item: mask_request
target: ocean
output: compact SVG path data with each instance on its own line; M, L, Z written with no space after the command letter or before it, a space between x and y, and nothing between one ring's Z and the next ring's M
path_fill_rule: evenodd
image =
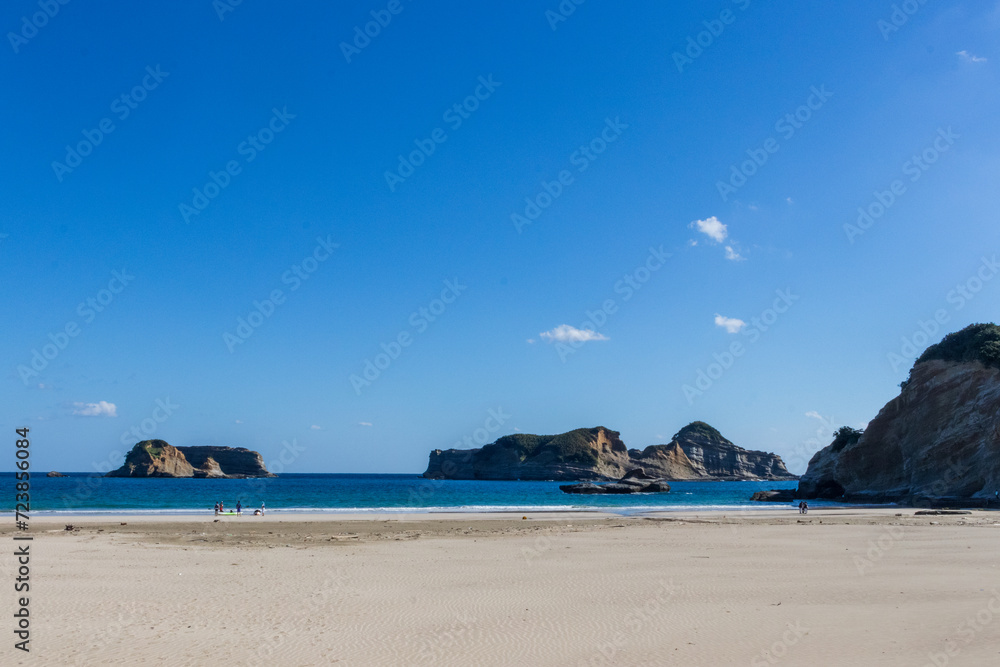
M229 479L106 478L89 473L69 473L63 478L31 476L31 513L94 514L187 514L211 512L215 503L221 500L229 510L239 501L251 512L265 502L268 513L386 513L460 511L467 512L492 511L601 510L627 514L650 511L729 509L736 510L775 509L786 504L750 502L751 495L758 490L795 487L797 482L671 482L671 491L666 494L603 495L568 495L558 488L561 482L535 481L485 481L427 480L415 474L284 474L276 478L239 480ZM14 473L1 473L0 480L1 497L14 500ZM816 501L810 505L833 504Z

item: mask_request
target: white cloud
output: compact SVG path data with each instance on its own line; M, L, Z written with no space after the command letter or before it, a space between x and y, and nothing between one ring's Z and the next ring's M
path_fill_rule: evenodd
M739 261L745 259L731 246L725 246L725 255L726 259L734 261Z
M321 430L321 427L317 425L311 425L310 429L311 428L313 430Z
M234 421L236 422L234 423L239 424L243 424L243 421L238 419Z
M96 403L88 403L76 402L73 404L74 408L72 414L80 416L107 417L117 417L117 409L115 404L104 401L100 401Z
M529 344L533 344L536 342L535 339L530 338L525 341Z
M719 221L714 215L704 220L697 220L688 225L700 232L705 234L717 242L722 242L728 237L727 226Z
M963 50L956 53L956 55L960 56L963 60L967 62L978 63L982 63L987 62L987 58L977 56L971 53L966 50Z
M805 413L805 416L823 421L826 421L821 414L816 411L809 411Z
M550 342L575 342L604 341L609 340L609 338L590 329L581 330L569 325L562 324L549 331L541 332L540 337Z
M739 332L746 324L743 320L721 316L720 314L716 314L714 321L717 326L725 328L728 333L734 334Z
M361 426L367 427L371 427L374 425L370 422L366 422L362 421L363 422L359 422L360 427Z

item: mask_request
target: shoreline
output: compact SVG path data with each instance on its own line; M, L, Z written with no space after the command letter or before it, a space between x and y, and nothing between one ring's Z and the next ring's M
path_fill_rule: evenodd
M969 514L915 515L926 508L879 506L837 506L810 508L808 514L800 514L795 506L779 507L769 504L763 507L741 507L730 509L708 509L690 508L665 510L657 509L623 513L608 508L552 510L508 509L493 511L394 511L378 512L268 511L264 516L255 516L249 511L240 516L226 514L217 516L209 512L148 513L110 510L79 513L33 513L31 525L71 522L83 525L127 521L138 523L175 523L182 526L191 523L223 523L230 526L234 522L250 525L254 523L330 523L342 521L381 523L387 522L492 520L499 521L557 521L569 518L581 520L636 520L657 519L678 520L691 519L739 521L785 519L807 520L814 519L851 517L873 519L926 517L932 520L948 517L993 517L1000 522L1000 512L991 509L965 508L957 510ZM0 528L0 534L11 531L6 528Z

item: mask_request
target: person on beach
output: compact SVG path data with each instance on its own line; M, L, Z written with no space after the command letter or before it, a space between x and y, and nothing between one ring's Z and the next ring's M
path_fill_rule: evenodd
M806 514L808 510L808 506L805 500L801 501L798 506L800 514Z
M265 510L265 505L263 501L260 508L260 513L263 517Z
M215 502L214 511L215 515L218 516L220 511L220 507L218 501L216 504Z
M239 516L241 515L241 503L242 502L238 501L236 507L236 515Z
M220 514L224 514L224 503L225 502L221 501L219 503L219 512Z

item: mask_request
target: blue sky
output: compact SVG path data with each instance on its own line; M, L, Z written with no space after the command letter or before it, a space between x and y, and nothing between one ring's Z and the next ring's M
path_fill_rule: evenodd
M619 430L630 447L662 443L690 420L708 421L741 446L778 452L797 473L840 424L863 425L897 392L915 354L944 334L973 322L996 321L1000 151L998 82L1000 7L996 1L913 3L894 16L892 2L768 4L754 0L660 3L556 2L245 2L52 3L15 0L3 8L4 160L0 166L0 273L4 283L2 426L31 428L35 469L87 470L119 464L131 443L153 436L177 445L246 445L289 472L422 472L429 450L514 432L552 433L599 424Z

